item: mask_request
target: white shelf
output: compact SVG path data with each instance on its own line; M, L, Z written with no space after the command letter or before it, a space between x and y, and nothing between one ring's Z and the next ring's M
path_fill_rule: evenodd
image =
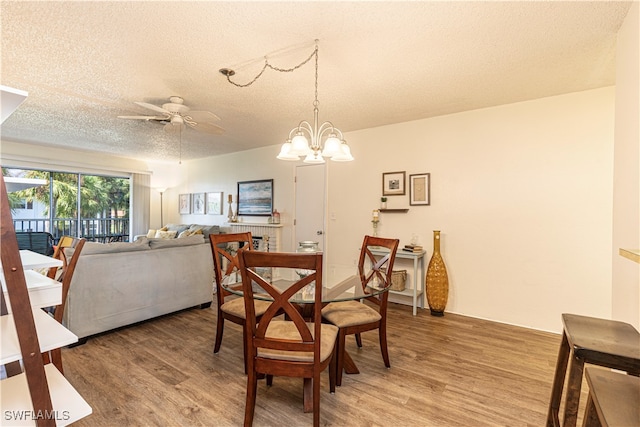
M33 310L33 315L41 351L45 352L71 344L78 342L78 337L59 323L43 310L37 308ZM22 359L21 352L15 326L13 315L9 314L0 317L0 364L5 364Z
M20 255L24 270L30 270L47 268L56 267L60 267L63 265L61 260L60 260L47 256L28 250L20 250ZM3 271L3 267L0 261L0 271Z
M51 363L44 366L49 388L55 418L57 426L63 426L71 424L91 414L93 409L88 404L58 370ZM13 426L36 426L35 421L31 416L33 410L25 373L20 374L0 381L0 404L2 415L0 419L0 425ZM23 420L15 419L22 414Z
M414 293L412 288L406 288L402 291L389 290L390 293L393 294L405 296L409 297L413 297ZM416 296L420 296L424 293L422 289L418 289L416 293Z
M412 309L414 317L417 313L417 308L419 307L424 309L424 300L423 296L425 287L425 265L426 251L416 252L409 252L398 249L396 253L396 263L393 268L397 270L399 265L397 262L398 259L405 259L412 260L413 264L413 288L407 288L403 291L388 291L392 294L409 297L412 299ZM389 251L383 248L370 250L373 253L379 255L385 255L389 253ZM418 275L420 272L420 279L418 279Z
M24 272L30 300L32 308L52 307L61 304L61 295L62 283L55 280L51 279L44 275L31 270L25 270ZM7 304L8 312L11 313L11 306L2 272L0 272L0 278L2 281L2 288Z
M619 254L624 257L633 261L637 263L640 263L640 250L636 249L635 250L631 249L627 249L621 248L619 250Z

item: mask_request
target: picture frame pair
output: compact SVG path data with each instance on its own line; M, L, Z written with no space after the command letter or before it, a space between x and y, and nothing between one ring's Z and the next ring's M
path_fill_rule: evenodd
M409 174L409 204L413 206L430 205L430 173ZM382 174L382 196L406 195L406 171L399 171L397 172L386 172Z
M222 215L223 211L223 192L202 192L200 193L187 193L179 195L179 214L199 214Z

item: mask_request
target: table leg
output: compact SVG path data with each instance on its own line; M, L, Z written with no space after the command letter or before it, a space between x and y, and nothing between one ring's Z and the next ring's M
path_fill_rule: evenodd
M558 354L554 379L548 412L546 427L553 427L560 426L559 417L559 411L562 395L565 380L566 370L570 353L570 348L566 334L564 332Z
M417 270L418 264L418 258L414 256L413 265L413 305L412 303L413 309L413 316L416 316L417 312L417 287L418 281L417 276L418 268Z
M358 374L360 373L355 363L346 350L344 353L344 361L343 365L345 373L350 374Z

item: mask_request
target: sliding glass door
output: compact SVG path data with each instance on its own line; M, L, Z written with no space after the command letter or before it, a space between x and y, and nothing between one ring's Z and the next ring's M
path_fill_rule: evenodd
M14 181L13 188L8 184L12 212L16 232L43 231L51 233L56 240L65 235L103 242L120 241L129 241L130 179L126 177L118 177L36 170L3 168L3 174L8 182Z

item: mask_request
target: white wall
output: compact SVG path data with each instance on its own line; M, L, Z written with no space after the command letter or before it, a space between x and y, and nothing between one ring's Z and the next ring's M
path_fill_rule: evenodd
M606 88L353 132L345 135L357 160L350 163L328 163L329 221L327 232L327 279L334 282L351 273L364 234L371 233L371 211L379 206L382 172L403 171L410 173L431 172L431 206L409 206L408 196L389 197L389 207L411 207L408 213L381 214L379 235L398 237L404 245L415 232L431 254L433 229L442 229L442 251L449 270L450 292L448 311L546 330L559 331L561 312L573 312L602 317L611 316L611 251L614 108L614 87ZM293 208L293 164L274 159L279 147L271 147L191 162L179 166L181 182L165 194L165 222L225 223L227 210L223 216L177 215L177 194L220 190L235 195L238 180L275 178L275 207L283 213L285 250L292 250L291 219Z
M612 317L630 323L640 330L640 265L619 255L619 248L640 249L640 85L638 77L640 73L640 4L634 1L618 34L617 43L616 106L614 164L613 233L612 257L613 261Z
M431 206L408 206L408 196L389 197L389 207L411 207L408 213L381 214L380 236L399 237L403 246L415 232L431 254L432 230L442 230L442 251L450 277L450 295L447 311L553 331L561 330L560 312L574 312L603 317L610 317L611 285L612 164L614 108L614 87L595 90L354 132L347 136L357 162L330 168L329 209L336 220L330 220L328 262L339 274L353 264L363 234L371 232L371 210L379 205L382 172L431 173Z

